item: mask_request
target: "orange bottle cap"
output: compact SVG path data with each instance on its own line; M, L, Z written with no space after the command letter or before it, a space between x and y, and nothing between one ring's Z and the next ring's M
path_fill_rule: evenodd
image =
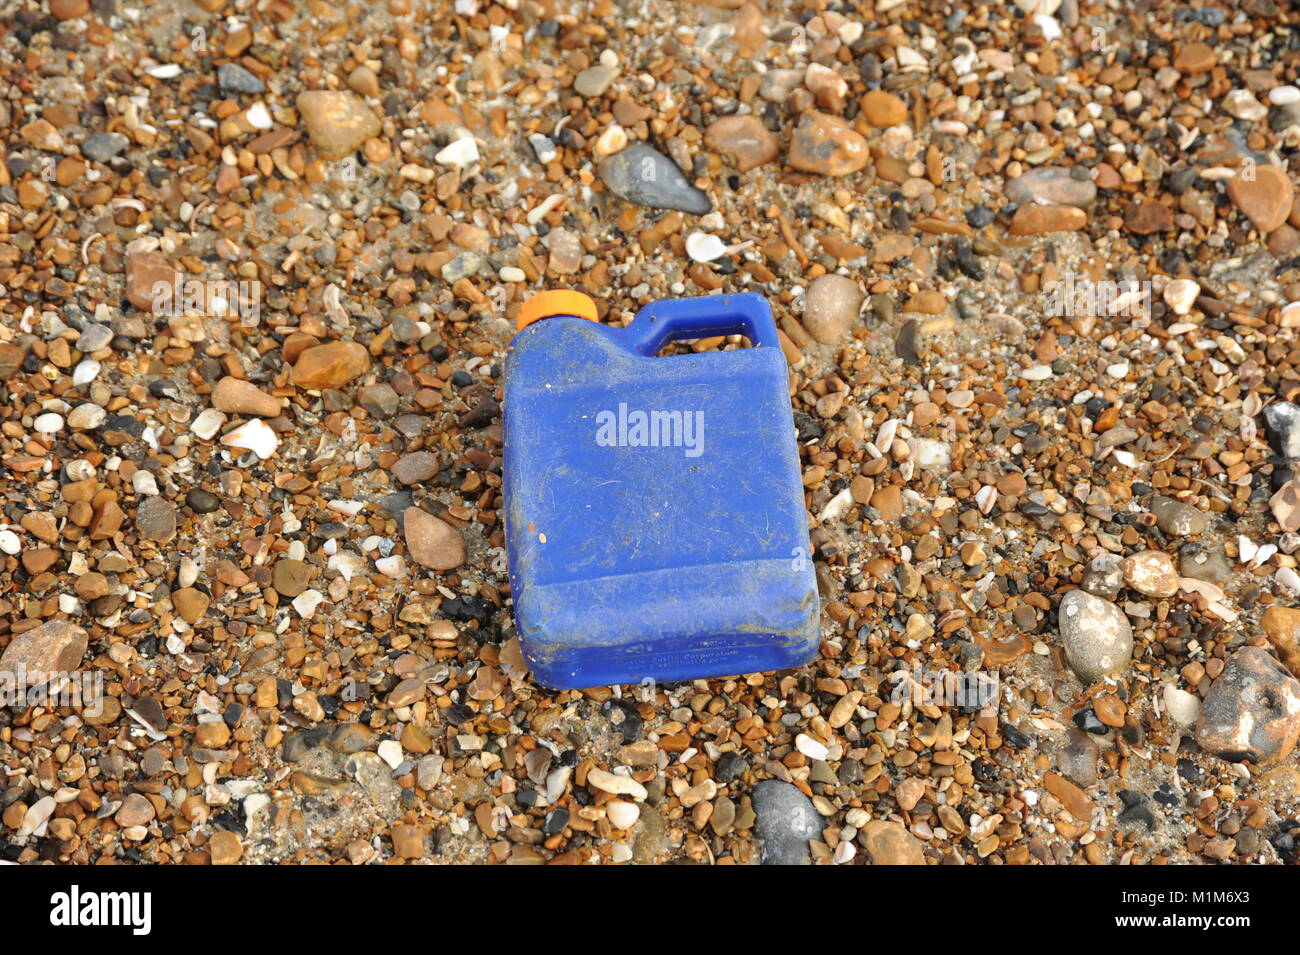
M520 309L517 321L517 331L522 330L529 325L542 319L559 315L569 315L598 322L598 315L595 302L588 296L580 292L568 290L551 290L536 293L524 302Z

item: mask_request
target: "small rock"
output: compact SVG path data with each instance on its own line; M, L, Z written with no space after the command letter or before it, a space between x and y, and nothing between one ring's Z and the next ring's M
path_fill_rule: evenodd
M629 829L637 823L641 813L641 808L634 803L616 799L608 801L604 806L607 817L615 829Z
M1163 699L1166 711L1175 724L1185 729L1191 728L1196 722L1200 712L1201 704L1200 698L1171 684L1166 684L1163 695Z
M90 10L89 0L50 0L50 13L57 20L64 21L85 16Z
M1175 315L1184 315L1188 314L1200 294L1200 285L1195 281L1188 279L1176 279L1168 283L1163 293L1163 298Z
M231 92L247 94L259 94L265 91L265 86L260 78L247 69L235 63L225 63L218 68L218 85L222 92Z
M597 98L603 95L619 74L619 67L603 64L598 64L582 70L577 75L574 82L574 90L580 95L588 99Z
M88 631L65 620L52 620L14 636L0 657L0 672L14 674L24 670L30 685L37 685L37 674L74 671L79 665L85 654L88 643Z
M210 603L209 595L195 588L183 588L173 592L171 596L172 604L178 615L186 622L192 625L202 618Z
M899 97L883 90L875 89L868 92L861 100L861 110L867 122L876 127L892 127L908 122L909 115L906 103Z
M1231 564L1224 553L1221 545L1216 542L1203 542L1184 545L1180 553L1179 572L1185 577L1220 584L1227 580L1232 572Z
M220 500L216 495L201 489L193 489L186 494L186 505L197 514L214 513L220 506Z
M1178 591L1179 578L1172 559L1164 552L1153 550L1146 550L1130 556L1121 562L1121 568L1128 586L1147 596L1158 597L1170 597Z
M271 417L279 416L281 409L279 399L267 394L251 383L231 376L226 376L221 379L213 390L210 397L214 407L223 412Z
M1175 70L1185 75L1207 72L1211 71L1217 63L1217 58L1213 49L1204 42L1197 41L1182 46L1176 53L1173 65Z
M208 843L209 854L212 865L236 865L243 856L243 845L237 833L227 830L220 830L213 834Z
M299 356L293 367L291 381L298 387L315 390L336 389L361 376L370 368L370 356L365 347L358 342L336 341L307 348Z
M866 140L841 118L816 111L805 113L793 135L788 160L791 166L798 170L825 176L837 176L848 175L861 169L870 158Z
M1175 537L1195 537L1204 533L1208 525L1208 516L1192 506L1172 498L1162 496L1154 499L1150 507L1151 512L1156 519L1157 526L1166 534Z
M1082 590L1074 590L1062 599L1059 610L1059 628L1066 659L1082 683L1089 685L1108 676L1115 676L1124 672L1131 662L1133 647L1132 629L1125 614L1113 603Z
M796 865L809 864L811 860L809 841L822 838L823 820L807 796L792 784L778 780L764 780L754 787L752 798L753 808L756 815L756 834L761 841L760 859L763 865Z
M1127 230L1140 235L1146 235L1168 231L1174 228L1173 214L1167 206L1155 199L1143 198L1129 203L1125 209L1124 218L1124 225Z
M82 144L81 151L84 157L95 162L106 163L127 148L131 141L123 134L115 132L98 132L89 136Z
M311 565L302 560L282 559L275 564L272 574L272 585L277 592L284 596L292 598L301 594L307 589L311 574Z
M1006 198L1020 206L1032 203L1071 206L1088 209L1095 201L1098 190L1091 180L1076 178L1071 169L1064 167L1040 167L1028 171L1005 184Z
M437 474L439 467L438 458L432 453L425 451L420 451L404 455L395 462L391 469L392 475L405 485L411 485L428 480Z
M21 346L10 342L0 342L0 381L6 381L13 377L21 367L26 355L25 349Z
M1280 488L1270 499L1270 507L1276 519L1284 532L1293 533L1300 532L1300 479L1292 479Z
M1292 460L1300 459L1300 406L1288 401L1279 401L1267 406L1264 410L1264 418L1267 428L1276 437L1276 445L1280 453L1285 457Z
M156 811L152 802L145 796L138 793L130 793L124 799L114 816L115 821L124 828L146 825L155 818Z
M1013 217L1010 229L1012 235L1021 236L1070 231L1078 231L1086 226L1088 219L1087 212L1074 206L1058 205L1046 205L1034 203L1020 206Z
M871 859L872 865L904 865L913 866L926 864L921 842L899 822L883 820L872 820L862 828L859 838Z
M1237 208L1262 232L1266 233L1274 231L1286 222L1293 206L1294 190L1290 178L1284 170L1272 165L1259 165L1251 168L1251 176L1244 170L1228 181L1227 188L1228 196Z
M831 272L814 279L807 289L802 323L810 334L820 343L826 345L836 345L856 322L865 294L854 280Z
M440 571L451 570L462 565L466 559L466 549L460 533L454 528L421 508L409 507L403 514L403 524L408 553L413 560L425 567Z
M1293 674L1300 678L1300 610L1281 607L1274 605L1264 612L1260 619L1260 625L1271 644L1277 652L1283 664Z
M155 285L166 286L166 295L171 296L173 287L179 279L179 275L159 252L132 252L127 255L126 264L127 287L126 296L133 306L144 311L153 311L155 302Z
M704 138L706 146L731 158L738 172L743 173L776 159L780 151L780 140L765 127L759 117L752 115L733 115L717 119L709 127Z
M162 543L169 541L175 536L177 529L177 517L175 509L172 504L160 496L150 496L141 501L137 509L136 518L136 528L139 535L145 539Z
M297 108L303 119L309 136L318 153L326 160L338 160L354 152L367 140L381 134L381 122L364 101L351 92L318 90L301 93L296 100Z
M1096 784L1098 777L1098 763L1099 753L1098 746L1092 735L1072 727L1067 734L1066 743L1057 751L1056 768L1061 774L1081 787L1087 788Z
M1231 762L1274 763L1283 760L1292 752L1300 735L1300 682L1263 648L1247 645L1233 653L1202 703L1201 712L1195 728L1195 739L1202 749Z
M697 215L703 215L711 211L712 205L708 195L690 184L675 163L645 143L636 142L617 154L602 160L598 167L598 173L607 187L621 198L634 204L656 209L677 210Z
M394 848L394 853L398 858L409 859L419 859L425 855L425 838L427 834L424 830L411 825L400 824L394 826L391 831L391 836Z

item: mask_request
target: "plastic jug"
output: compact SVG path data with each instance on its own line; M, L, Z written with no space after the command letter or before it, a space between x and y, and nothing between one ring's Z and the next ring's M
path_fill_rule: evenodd
M540 683L557 688L684 680L790 667L806 663L818 649L820 611L810 549L785 362L769 307L761 295L743 294L663 301L643 308L626 329L597 324L595 304L579 292L543 292L525 303L505 364L503 495L512 597L524 657ZM736 333L747 335L751 348L668 356L658 354L667 341Z

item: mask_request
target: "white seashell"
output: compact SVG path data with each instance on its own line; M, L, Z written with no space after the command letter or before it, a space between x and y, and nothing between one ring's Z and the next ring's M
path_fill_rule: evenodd
M1300 575L1293 568L1287 567L1280 567L1275 574L1275 580L1280 584L1295 593L1300 593Z
M254 452L261 460L267 460L274 454L279 443L278 438L268 425L261 418L253 418L223 436L221 444Z
M997 496L996 487L986 485L981 487L975 496L976 503L982 514L988 514L996 502Z
M727 246L720 239L713 235L699 232L694 232L687 236L685 244L688 256L694 261L703 263L715 260L723 256L740 251L753 243L748 241L734 246Z
M889 451L896 437L900 423L897 419L891 419L885 421L881 426L874 442L874 446L883 453Z
M848 512L853 502L850 490L846 487L833 497L825 506L818 517L818 521L822 523L839 519Z
M1253 541L1243 535L1238 535L1238 542L1239 558L1241 563L1248 564L1256 554L1257 546Z
M180 76L182 71L179 64L172 63L170 64L165 64L149 68L146 72L152 77L160 79L172 79Z

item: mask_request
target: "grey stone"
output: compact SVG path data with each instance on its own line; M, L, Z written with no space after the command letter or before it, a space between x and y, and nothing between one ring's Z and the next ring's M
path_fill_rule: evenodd
M1288 459L1300 459L1300 406L1288 401L1281 401L1270 405L1264 409L1265 422L1270 432L1275 436L1278 449Z
M1283 760L1293 751L1300 736L1300 682L1262 647L1246 646L1238 650L1227 660L1224 670L1205 697L1195 729L1195 739L1202 749L1231 762L1273 763Z
M575 79L574 90L585 98L595 98L603 95L619 74L618 67L599 64L580 71Z
M601 162L598 168L599 175L609 189L621 198L638 205L650 208L676 210L702 216L712 210L712 204L708 195L690 184L675 163L647 144L638 142Z
M220 89L224 92L232 92L248 94L259 94L265 91L265 87L262 81L254 74L243 67L233 63L227 63L218 68L218 82Z
M1218 542L1188 543L1180 550L1179 571L1182 576L1219 584L1227 580L1232 572L1232 565L1225 555L1221 546Z
M1068 733L1067 740L1057 753L1057 768L1061 774L1078 785L1085 788L1095 785L1097 779L1098 745L1091 735L1078 729L1071 728Z
M792 784L777 780L765 780L754 787L752 802L756 817L756 833L761 842L760 860L763 865L802 865L811 863L808 841L821 838L823 823L811 800Z
M99 132L91 135L83 142L81 150L84 157L95 162L105 163L125 149L129 144L129 139L123 134L115 132Z
M1158 527L1168 535L1176 537L1200 536L1208 526L1208 516L1192 506L1168 497L1157 497L1150 506L1151 513L1155 516Z
M1122 674L1131 663L1133 648L1132 629L1125 614L1113 603L1080 589L1070 592L1062 599L1059 610L1059 629L1065 656L1071 668L1086 686L1106 677Z

